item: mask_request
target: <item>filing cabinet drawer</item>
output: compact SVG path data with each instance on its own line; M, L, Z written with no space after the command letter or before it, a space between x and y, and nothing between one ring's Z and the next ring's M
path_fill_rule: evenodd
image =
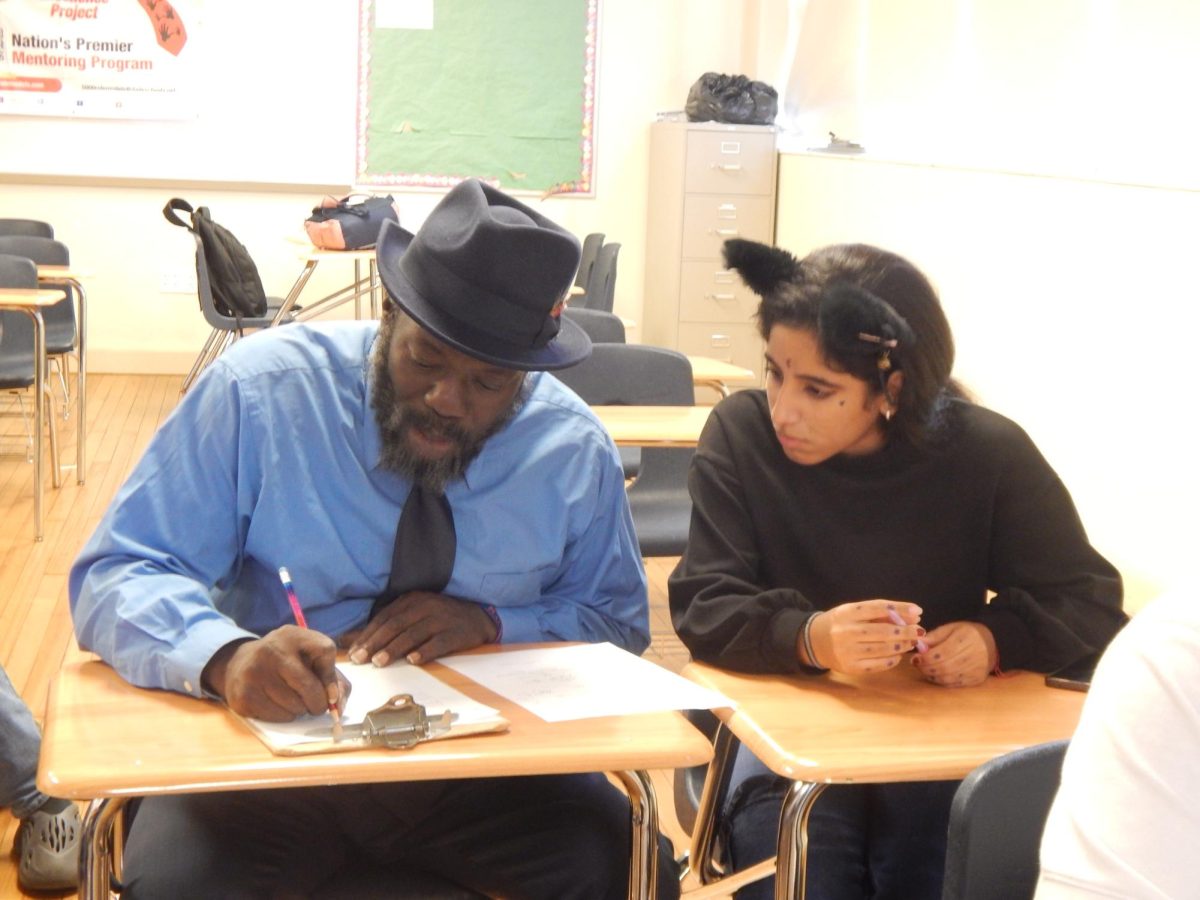
M716 131L694 131L688 133L684 190L688 193L748 194L772 195L776 162L774 133L747 133Z
M763 364L763 343L754 324L680 323L678 337L678 349L687 355L709 357L750 369L758 375L761 387Z
M687 258L709 258L721 260L723 241L732 238L741 238L768 243L772 241L772 225L773 201L772 197L692 195L685 198L682 244L682 257Z
M751 322L758 305L759 297L743 284L735 271L723 269L718 260L683 261L681 269L679 311L679 322L721 322L744 323Z

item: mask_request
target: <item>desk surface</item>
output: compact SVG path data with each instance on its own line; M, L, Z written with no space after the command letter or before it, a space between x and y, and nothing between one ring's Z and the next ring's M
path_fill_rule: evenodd
M132 688L103 662L85 661L65 665L51 685L38 779L39 787L56 797L89 798L345 783L669 768L704 763L712 757L711 743L677 713L655 713L548 723L452 670L435 663L427 667L431 673L475 699L498 709L511 722L509 732L449 739L423 744L409 750L365 750L300 757L275 756L245 727L219 705L173 693ZM476 652L502 652L522 646L484 647Z
M682 671L685 676L723 693L740 704L737 711L716 711L743 743L775 772L799 781L827 783L913 781L961 778L984 761L1016 749L1072 735L1085 697L1083 693L1045 687L1044 676L1024 672L989 680L975 688L950 689L926 683L912 666L904 665L876 677L852 677L830 674L818 678L744 675L692 662Z
M612 406L591 406L618 446L695 447L712 408L708 406Z
M758 380L757 374L751 370L725 361L708 357L688 355L688 359L691 364L693 373L693 381L698 384L704 384L712 382L719 382L727 384L757 384Z
M9 307L40 307L53 305L66 297L64 290L29 288L14 288L2 287L0 291L0 304Z
M84 272L67 265L44 265L40 264L36 266L38 281L73 280L78 281L88 277L90 273Z

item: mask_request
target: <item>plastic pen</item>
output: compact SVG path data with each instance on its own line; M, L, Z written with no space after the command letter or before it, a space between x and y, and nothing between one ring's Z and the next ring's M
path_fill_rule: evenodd
M889 618L892 623L898 626L903 626L908 625L895 609L889 608L888 613ZM924 653L928 651L928 644L919 638L915 642L915 647L918 653Z
M308 628L304 614L294 590L289 571L286 567L280 567L279 576L286 593L287 597L296 625L304 629ZM330 698L328 702L328 708L333 720L333 735L335 742L341 738L341 716L336 699ZM333 687L336 691L336 683Z

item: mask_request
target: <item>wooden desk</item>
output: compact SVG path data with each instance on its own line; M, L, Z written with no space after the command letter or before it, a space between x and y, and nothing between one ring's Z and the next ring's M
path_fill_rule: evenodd
M716 754L705 784L690 857L704 884L716 883L721 875L712 862L715 786L727 775L740 740L773 771L795 781L783 807L775 869L777 898L803 897L807 842L807 819L813 803L827 785L959 779L984 762L1009 751L1071 736L1077 724L1085 694L1044 687L1043 676L1025 672L988 680L977 688L949 689L926 683L912 666L904 665L876 677L850 677L833 674L817 677L757 676L734 673L695 662L684 667L682 675L726 695L739 704L738 710L716 710L722 724L716 739ZM759 878L771 873L770 860L762 865Z
M708 406L613 406L591 406L618 446L677 447L695 447L712 408Z
M78 353L77 398L76 469L77 483L81 485L85 483L86 435L86 412L87 306L86 291L81 280L88 277L86 273L75 270L68 266L37 265L38 282L46 285L64 283L71 285L78 299L77 315Z
M34 500L35 540L39 542L43 540L44 532L43 523L44 461L45 400L44 396L47 361L45 349L45 328L40 309L63 300L66 295L63 290L14 288L0 288L0 309L17 311L28 315L33 324L34 358ZM52 478L55 488L60 482L57 459L52 461Z
M728 385L754 385L758 383L758 376L753 371L718 359L696 356L687 356L693 370L693 383L697 386L711 387L724 397L729 395L730 391Z
M103 798L88 809L83 834L81 897L107 897L110 866L119 863L113 842L120 808L129 797L210 791L431 779L613 771L629 793L633 826L630 897L653 897L657 862L657 807L653 787L645 770L700 764L711 758L711 744L678 713L658 713L549 723L448 668L432 663L427 670L474 699L500 710L512 725L507 733L464 737L424 744L407 751L368 750L300 757L277 757L219 705L173 693L133 688L101 661L67 663L54 680L48 700L38 779L39 787L56 797ZM528 648L512 645L480 648L483 653Z
M354 280L346 286L304 307L295 319L303 321L314 318L350 300L355 301L355 318L362 318L361 300L364 295L369 298L371 318L379 318L379 293L381 286L376 269L375 247L352 250L327 250L310 247L301 252L304 267L289 291L274 318L272 324L277 325L283 321L297 303L300 295L319 263L328 260L349 260L354 262ZM362 262L368 263L368 275L364 278L362 272Z

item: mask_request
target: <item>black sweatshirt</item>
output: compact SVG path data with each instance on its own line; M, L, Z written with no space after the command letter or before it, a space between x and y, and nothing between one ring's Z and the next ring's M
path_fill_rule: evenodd
M1120 574L1090 545L1067 489L1022 429L999 414L962 401L953 401L936 436L922 449L894 440L876 453L857 457L839 456L817 465L803 466L786 459L771 425L764 391L740 391L718 404L706 425L688 478L694 504L687 550L668 582L673 625L695 659L743 672L804 672L796 653L797 635L811 614L853 600L881 598L915 602L924 610L921 623L927 630L957 619L984 623L994 634L1002 670L1050 671L1104 647L1125 622Z

